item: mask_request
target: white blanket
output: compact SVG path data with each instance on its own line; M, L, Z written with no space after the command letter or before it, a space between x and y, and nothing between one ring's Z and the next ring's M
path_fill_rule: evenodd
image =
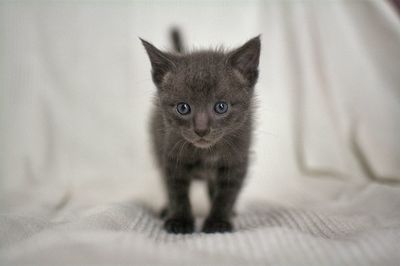
M210 265L214 264L239 265L397 265L400 260L400 141L400 19L386 1L233 1L199 2L195 1L77 2L25 2L0 2L0 265L167 265ZM233 47L261 33L263 43L259 82L257 86L258 104L257 119L251 164L247 182L239 201L234 233L206 235L200 233L184 236L167 235L162 229L162 221L154 214L163 203L163 194L150 149L147 125L154 88L150 76L150 63L137 37L141 37L161 48L169 48L168 29L173 25L181 26L187 46L204 47L221 44ZM207 209L204 191L194 189L193 196L199 227Z

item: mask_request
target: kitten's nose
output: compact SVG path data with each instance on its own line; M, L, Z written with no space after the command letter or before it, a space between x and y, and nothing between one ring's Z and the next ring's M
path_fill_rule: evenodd
M210 131L209 124L209 120L207 115L205 112L202 112L195 114L194 121L194 131L198 136L203 137L209 133Z
M207 135L210 131L210 129L208 128L204 128L206 129L195 129L194 131L198 136L203 137Z

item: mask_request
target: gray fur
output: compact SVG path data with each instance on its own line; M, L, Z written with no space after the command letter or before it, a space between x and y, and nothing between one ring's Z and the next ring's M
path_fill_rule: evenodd
M246 174L248 163L248 153L251 140L254 86L258 77L258 67L260 51L260 37L255 37L237 49L227 52L220 50L208 50L182 54L165 52L159 50L151 44L142 40L152 65L152 77L157 89L152 117L151 132L156 158L163 175L168 197L168 203L164 226L167 231L173 233L192 233L194 229L194 221L190 204L188 191L191 179L201 176L206 178L210 194L211 208L202 230L207 233L232 231L232 225L230 221L234 205ZM179 114L176 109L177 104L182 102L189 103L192 113L184 116ZM217 114L214 110L214 104L218 101L225 101L229 106L226 114Z

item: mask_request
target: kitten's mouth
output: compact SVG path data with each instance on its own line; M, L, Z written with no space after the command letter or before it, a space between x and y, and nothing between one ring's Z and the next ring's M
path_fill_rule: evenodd
M202 139L197 140L192 142L194 146L198 147L199 148L208 148L213 145L213 142L207 140L200 138Z

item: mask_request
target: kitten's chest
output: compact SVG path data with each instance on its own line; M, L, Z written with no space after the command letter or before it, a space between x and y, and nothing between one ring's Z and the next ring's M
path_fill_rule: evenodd
M192 165L190 173L190 176L195 179L205 180L214 179L219 161L219 157L216 155L211 155L213 156L208 156L197 161L196 163Z
M191 177L195 179L207 180L208 179L213 179L220 164L220 159L221 161L220 155L216 154L208 154L210 155L203 156L199 158L198 159L192 166L190 172Z
M208 154L201 158L201 160L202 164L206 167L213 167L219 164L220 160L221 160L221 156L218 154Z
M210 155L202 156L197 158L193 165L193 168L197 168L208 169L218 168L221 163L221 157L217 154L212 154Z

